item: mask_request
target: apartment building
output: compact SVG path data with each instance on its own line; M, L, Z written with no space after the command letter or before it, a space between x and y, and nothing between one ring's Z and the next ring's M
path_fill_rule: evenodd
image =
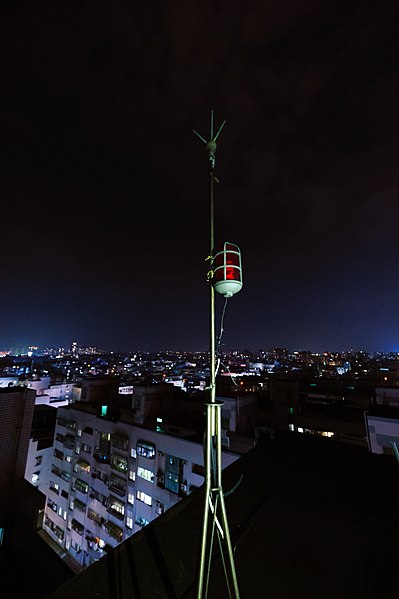
M204 482L203 444L193 440L194 431L173 427L173 434L159 426L152 430L107 413L107 406L80 401L68 406L58 408L51 469L49 473L43 529L82 566L86 567L101 558L108 548L113 548L148 524ZM222 465L223 469L241 456L232 452L222 451Z
M47 473L51 467L53 452L53 441L57 410L50 405L35 403L30 434L29 447L25 470L25 479L40 491L45 493L47 488Z
M367 433L368 446L370 451L374 453L381 453L391 455L397 455L399 448L399 387L383 386L375 389L375 402L365 413L365 422Z

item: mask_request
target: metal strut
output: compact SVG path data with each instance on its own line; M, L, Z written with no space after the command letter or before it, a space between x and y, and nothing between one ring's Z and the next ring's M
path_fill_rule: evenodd
M218 181L214 171L215 165L216 141L226 121L223 122L215 136L213 135L214 113L211 109L210 138L208 142L199 133L193 129L194 133L205 143L208 151L209 167L209 201L210 233L210 254L211 266L208 278L210 290L209 302L210 312L209 330L210 338L210 400L206 405L206 430L204 442L204 451L205 473L203 526L202 531L197 588L197 599L206 599L208 595L210 574L214 549L215 534L218 541L224 570L227 587L230 599L240 599L232 547L222 486L221 433L221 408L223 402L216 401L216 363L215 308L215 292L212 282L212 275L214 248L214 183Z

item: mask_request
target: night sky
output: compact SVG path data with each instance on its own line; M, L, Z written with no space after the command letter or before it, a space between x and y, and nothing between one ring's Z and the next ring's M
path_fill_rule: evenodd
M68 347L72 340L114 351L201 350L209 348L209 289L206 277L209 246L208 168L206 147L192 132L194 128L208 139L213 108L216 127L227 121L217 141L216 172L220 182L215 188L215 241L238 243L242 253L244 286L226 305L221 349L282 347L315 351L399 351L399 256L398 252L399 126L399 2L265 0L142 2L116 0L5 2L0 13L1 75L1 246L0 350L28 345ZM217 295L216 330L220 331L224 297Z

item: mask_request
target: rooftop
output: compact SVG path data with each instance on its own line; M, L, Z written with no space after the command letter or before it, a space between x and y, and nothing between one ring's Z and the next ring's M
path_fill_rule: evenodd
M334 440L290 433L276 433L275 438L263 441L223 471L223 487L232 540L241 599L277 598L336 599L390 599L398 596L397 559L399 532L399 511L396 506L399 495L399 465L394 457L369 453L367 449L338 443ZM46 599L153 599L157 598L194 599L196 595L197 564L202 523L203 503L202 489L198 489L91 566L46 595ZM208 599L224 599L228 596L222 567L215 542L215 555L210 577Z

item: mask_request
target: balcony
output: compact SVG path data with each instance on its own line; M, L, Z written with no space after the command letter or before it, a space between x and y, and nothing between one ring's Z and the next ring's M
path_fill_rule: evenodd
M81 471L85 471L83 472L88 473L90 472L90 464L84 460L80 458L78 460L77 458L76 464L77 468Z
M66 437L65 437L63 441L63 447L66 449L73 450L74 448L74 439L73 439Z
M97 451L94 452L93 456L95 460L99 463L108 464L110 464L111 457L110 454L105 454L97 450Z
M97 543L92 541L87 541L87 552L90 558L96 561L100 559L104 554L103 550L99 548Z
M124 513L122 513L116 509L112 507L109 507L108 510L109 514L121 521L124 521L125 515L124 517Z
M124 489L119 486L115 485L116 484L109 483L108 486L109 490L117 494L121 497L124 497L126 494L126 486Z
M117 434L113 434L111 440L111 444L113 449L116 449L122 452L128 452L129 450L129 438L125 436Z
M71 526L72 530L74 530L78 535L82 536L84 531L84 527L81 523L74 519L72 519Z
M123 540L123 530L116 525L110 521L107 521L104 527L110 536L120 542Z
M108 484L108 488L115 493L123 498L126 494L127 484L126 480L120 477L113 474L111 474Z

